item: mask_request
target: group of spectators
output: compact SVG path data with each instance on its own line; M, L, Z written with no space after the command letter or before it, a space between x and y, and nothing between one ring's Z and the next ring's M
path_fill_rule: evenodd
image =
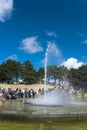
M8 88L8 90L5 90L5 88L0 88L0 100L11 99L21 99L22 101L23 97L28 98L33 98L38 96L39 95L43 95L45 92L44 88L39 88L37 92L32 88L31 89L25 88L24 89L16 88L14 91L12 88ZM58 94L61 94L63 97L67 98L67 97L72 99L76 97L84 98L85 92L85 90L83 89L75 90L73 86L63 87L60 86L58 89ZM46 90L46 93L48 93L54 90L56 88L54 87L55 88L50 88Z
M8 88L8 90L5 90L5 88L0 88L0 100L11 99L19 99L17 98L22 99L23 99L24 95L26 99L27 98L29 97L29 98L33 97L33 99L36 95L36 91L35 93L34 89L31 88L30 90L26 88L22 89L22 91L19 87L19 90L17 87L14 91L12 88Z
M4 88L0 88L0 100L11 99L21 99L22 101L23 97L26 98L34 98L40 95L43 95L45 92L44 88L39 88L36 92L32 87L31 89L25 88L24 89L16 88L15 90L11 88L7 88L9 89L7 90ZM53 90L55 88L50 88L46 90L46 94L47 93Z
M78 98L83 98L81 99L87 98L87 93L85 89L83 88L74 89L76 88L72 86L68 86L66 87L59 87L59 93L61 93L63 97L71 99Z

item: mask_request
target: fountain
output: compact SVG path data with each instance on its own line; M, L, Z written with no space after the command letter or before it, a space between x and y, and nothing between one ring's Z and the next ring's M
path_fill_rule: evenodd
M32 99L27 99L26 102L34 105L49 106L56 106L67 105L74 104L78 104L78 102L76 102L76 101L69 98L64 97L63 95L64 91L63 93L64 90L63 89L59 90L61 89L58 89L58 87L54 89L50 92L47 93L46 91L47 89L47 66L51 58L51 60L54 60L51 64L53 63L56 64L58 64L58 61L61 61L62 58L60 50L57 48L56 44L52 43L49 42L49 43L46 50L44 64L45 71L44 80L44 95L42 95L36 98ZM82 102L79 102L79 104L82 104ZM55 63L54 62L55 61L56 61ZM57 58L57 61L56 60Z
M57 56L57 64L59 61L60 58L61 60L61 55L60 51L59 51L54 43L49 43L47 49L46 48L45 58L45 62L44 67L45 65L44 88L44 95L39 96L36 98L32 98L26 99L26 102L22 102L17 100L18 101L10 100L12 101L7 101L3 104L5 105L0 106L0 119L9 119L14 120L12 119L21 120L37 121L52 121L64 121L69 120L67 121L74 120L83 120L87 119L87 105L86 101L77 100L79 101L77 101L73 99L63 97L63 93L62 89L58 89L57 87L51 91L49 92L45 91L47 90L47 67L49 60L55 60L51 62L54 63L54 62L56 59L51 56ZM50 56L52 57L50 59L49 56Z
M51 60L55 59L53 60L55 60L54 65L56 61L56 57L58 60L59 58L60 60L61 54L57 47L56 48L56 44L52 43L49 42L46 50L44 62L45 73L44 76L44 95L41 96L34 99L27 99L27 103L28 102L35 105L46 105L47 106L52 105L50 106L55 105L60 105L65 104L66 100L65 102L63 99L59 94L58 89L57 89L53 91L48 93L46 92L47 88L47 68L48 62L49 64L50 57L51 55ZM53 61L50 61L51 62L53 63ZM58 61L57 59L57 63L58 63Z

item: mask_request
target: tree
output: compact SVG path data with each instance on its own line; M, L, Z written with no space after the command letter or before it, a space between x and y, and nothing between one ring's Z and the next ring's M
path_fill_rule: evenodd
M25 61L22 65L22 74L21 72L22 78L23 78L25 83L28 84L36 83L38 81L37 74L37 73L30 61Z
M59 81L65 77L63 76L67 76L68 78L68 74L69 72L66 67L62 66L59 67L55 66L48 66L47 68L47 72L48 78L51 76L53 76L55 80L58 79L59 79Z
M58 67L56 66L48 66L47 69L47 76L49 80L50 76L53 76L55 80L57 78L58 72Z
M81 86L87 87L87 65L84 65L82 66L78 69L80 77L80 79L79 79L81 83Z
M80 87L87 87L87 65L84 65L82 66L78 69L71 69L70 72L70 76L69 74L70 78L70 82L74 85L76 85Z
M11 82L14 78L17 82L18 78L19 76L20 78L21 66L20 62L14 61L16 60L8 59L7 61L2 63L0 66L0 81L3 82L11 83Z
M8 73L9 73L5 62L3 62L0 66L0 82L3 82L1 83L6 82L7 82L8 78L10 81L11 77L9 77Z
M70 84L71 83L75 85L80 85L80 75L78 69L76 69L72 68L70 71L69 76L70 80Z
M45 71L44 73L44 68L39 68L38 72L37 70L38 79L42 82L43 78L44 80L44 75Z
M20 78L21 66L20 62L18 62L12 59L8 59L6 63L6 66L9 73L8 74L10 78L10 81L8 79L8 83L12 80L13 80L14 78L17 83L19 76Z

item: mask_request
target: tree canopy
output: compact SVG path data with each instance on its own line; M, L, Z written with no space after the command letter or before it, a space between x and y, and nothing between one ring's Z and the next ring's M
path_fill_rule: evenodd
M34 83L38 81L37 78L38 80L37 75L37 73L30 61L25 61L25 62L21 64L20 62L10 59L6 60L8 61L2 63L0 66L0 82L13 83L11 82L15 80L15 82L17 82L19 78L23 79L24 83L29 84Z
M18 62L20 61L11 60L13 59L9 59L6 61L1 63L0 66L0 82L3 83L12 83L13 81L17 81L16 82L20 79L22 79L25 84L29 84L36 83L40 80L41 82L44 78L44 68L40 68L36 71L32 63L28 60L23 63ZM53 66L49 65L51 66L47 66L47 78L50 79L50 76L53 76L55 80L58 79L60 80L64 78L65 77L67 77L69 80L71 84L83 87L87 87L87 65L84 65L82 66L78 69L73 69L73 68L69 70L65 67L63 66L59 66L59 67L55 65Z

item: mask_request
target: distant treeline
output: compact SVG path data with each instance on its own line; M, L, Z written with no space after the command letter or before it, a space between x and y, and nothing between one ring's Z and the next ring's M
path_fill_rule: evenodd
M16 61L12 59L8 59L7 61L1 63L0 66L0 82L3 83L8 83L8 84L16 82L17 84L18 82L22 83L22 82L26 84L31 84L39 82L39 81L41 82L45 81L43 80L44 78L44 68L42 68L42 67L37 70L36 71L32 63L28 60L23 63L21 63L18 61ZM55 65L53 66L48 66L47 69L47 79L50 79L51 75L55 80L57 79L61 80L65 78L69 79L69 82L73 85L79 86L82 87L87 87L87 65L83 65L79 68L77 69L73 69L73 68L69 70L66 67L62 66L58 67Z

